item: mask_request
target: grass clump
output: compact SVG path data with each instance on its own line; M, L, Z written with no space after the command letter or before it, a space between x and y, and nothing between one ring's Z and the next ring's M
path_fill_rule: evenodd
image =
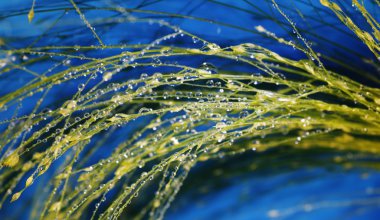
M63 10L76 12L97 44L88 45L55 45L54 40L60 34L46 32L26 47L3 49L4 59L0 74L4 76L20 71L33 77L0 97L0 106L3 116L0 143L1 167L0 180L1 206L10 196L12 201L22 198L22 193L47 172L51 172L49 180L45 180L40 202L33 207L31 218L81 219L88 209L93 214L87 218L116 219L128 214L128 207L151 187L155 191L136 215L129 215L135 218L161 219L175 198L189 172L197 163L252 151L262 151L281 146L300 148L322 147L379 154L380 116L380 89L366 85L328 68L327 61L344 66L340 61L316 51L304 35L313 33L304 32L293 22L286 4L281 5L275 0L267 1L279 16L271 19L293 34L299 42L275 34L262 25L256 25L254 29L247 30L241 27L214 21L220 25L251 33L301 54L302 58L292 58L252 41L229 45L224 45L189 32L180 26L171 24L164 16L208 22L209 20L179 13L174 14L137 8L90 6L71 0L69 5L54 5L40 9L34 2L27 17L32 24L42 12L57 13ZM361 2L352 1L373 32L365 31L353 22L337 2L321 0L320 5L330 10L351 30L350 34L363 42L375 56L368 58L374 66L378 66L379 38L379 25ZM125 23L166 29L148 43L108 43L94 27L112 27ZM94 10L100 10L114 14L90 18L83 14ZM48 45L33 46L46 37L54 42ZM212 0L219 7L226 6L239 11L243 9ZM359 70L351 70L360 76L372 78ZM258 8L257 16L267 16ZM174 43L182 41L192 42L184 45ZM18 15L10 13L4 18ZM259 7L247 1L252 7Z

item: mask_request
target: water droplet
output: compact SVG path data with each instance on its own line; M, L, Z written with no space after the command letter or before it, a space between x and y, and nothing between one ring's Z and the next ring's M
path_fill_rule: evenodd
M210 74L216 74L218 71L216 67L212 64L210 63L204 62L199 68L203 70L204 70Z
M112 72L106 72L103 76L103 80L105 81L109 81L112 77L113 73L112 75Z

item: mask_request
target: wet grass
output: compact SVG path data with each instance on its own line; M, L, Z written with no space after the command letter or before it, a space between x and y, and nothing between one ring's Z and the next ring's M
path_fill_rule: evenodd
M323 53L324 44L366 61L371 68L379 67L379 24L363 2L353 1L357 16L362 15L369 29L355 23L343 3L324 0L317 4L302 0L296 3L310 4L322 13L328 13L344 24L332 29L360 40L373 54L368 57L353 53L338 42L325 41L320 33L303 30L292 19L292 11L304 18L319 21L323 25L334 25L317 18L310 18L299 9L271 0L266 1L276 17L260 9L261 5L246 1L255 11L217 1L209 1L215 5L254 15L278 24L286 33L278 35L261 23L249 29L238 24L198 17L186 14L141 9L141 5L131 9L112 5L95 7L71 0L69 5L34 5L27 10L11 11L0 18L5 19L21 16L34 23L39 14L48 13L58 16L51 27L25 47L11 47L12 39L4 39L0 73L2 80L12 79L12 74L23 74L25 80L3 93L0 99L2 114L0 141L1 158L0 189L3 206L22 197L23 192L48 171L54 173L45 184L40 203L35 206L30 218L80 219L87 209L92 211L91 218L108 219L120 218L145 187L153 187L156 192L135 218L162 218L177 194L189 172L197 163L252 151L259 152L282 146L302 149L323 147L337 150L379 154L380 116L380 90L375 86L370 86L353 79L362 77L378 85L378 72L373 74L350 65L347 61ZM232 45L220 44L171 23L170 19L192 20L214 24L253 34L260 39L301 54L301 58L288 57L258 42L248 41ZM103 29L125 23L145 28L158 27L165 29L150 42L112 44L102 40ZM85 26L86 37L94 39L95 45L55 45L56 39L70 40L70 27L60 26L60 32L49 31L62 19L62 11L76 12ZM92 11L107 11L104 16L85 16ZM321 40L321 47L315 46L307 37ZM348 70L354 73L354 78L335 70ZM340 68L330 69L325 62L337 64ZM52 39L46 45L36 46L46 38ZM377 8L378 1L370 5Z

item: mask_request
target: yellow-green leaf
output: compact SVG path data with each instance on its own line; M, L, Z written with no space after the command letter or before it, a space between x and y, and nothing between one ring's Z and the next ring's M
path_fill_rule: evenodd
M34 8L32 7L29 12L28 15L28 19L29 23L33 20L34 16Z

